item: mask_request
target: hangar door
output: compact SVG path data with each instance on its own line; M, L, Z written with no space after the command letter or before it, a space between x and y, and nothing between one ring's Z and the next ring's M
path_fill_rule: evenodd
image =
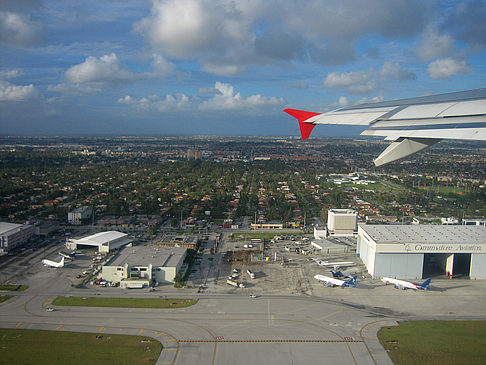
M452 272L453 276L470 276L471 257L471 253L457 253L455 254L454 255L453 266L453 270Z
M424 253L424 259L423 274L422 278L428 278L441 275L445 275L447 270L447 265L448 259L451 254L441 253Z
M426 253L424 257L423 274L422 278L427 278L442 275L451 274L454 276L470 276L471 258L471 253L465 253Z

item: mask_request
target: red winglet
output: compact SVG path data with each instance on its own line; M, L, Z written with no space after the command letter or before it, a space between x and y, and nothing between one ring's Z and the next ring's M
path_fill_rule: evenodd
M305 121L314 116L319 115L322 113L317 113L299 110L293 109L284 109L283 111L294 117L298 119L301 133L301 136L303 140L308 139L311 133L311 132L315 126L315 124L305 122Z

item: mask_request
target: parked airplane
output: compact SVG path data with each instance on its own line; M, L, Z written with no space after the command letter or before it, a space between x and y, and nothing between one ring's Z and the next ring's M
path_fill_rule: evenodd
M335 269L333 270L337 270L342 267L354 266L356 264L352 262L331 262L315 259L316 263L321 266L331 266Z
M356 285L357 276L355 276L349 280L345 281L329 277L322 275L315 275L314 277L315 279L323 282L325 286L329 286L333 287L338 286L342 288L351 286L355 287Z
M46 259L43 259L42 262L43 265L49 267L53 267L57 268L62 267L64 266L64 262L65 258L63 257L62 257L60 262L57 262Z
M395 288L404 290L407 289L411 289L418 290L416 289L425 290L429 290L429 287L431 280L430 278L421 284L419 284L402 280L395 279L386 277L385 277L381 279L385 284L385 285L389 284L393 284Z
M317 113L293 109L284 109L285 112L298 119L301 132L302 139L307 139L315 125L320 124L362 125L368 127L361 135L384 136L392 142L374 161L377 167L405 157L420 151L444 139L473 140L486 140L486 88L459 92L375 103L369 103L349 106L325 113Z

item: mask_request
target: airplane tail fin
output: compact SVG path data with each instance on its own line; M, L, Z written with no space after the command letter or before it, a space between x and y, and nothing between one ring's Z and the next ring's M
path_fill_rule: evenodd
M355 275L354 277L347 281L345 283L346 286L354 286L352 287L356 286L357 276Z
M283 111L294 117L298 120L301 133L301 137L303 140L308 139L312 131L315 126L316 125L312 123L308 123L305 121L312 117L318 115L322 114L321 113L317 113L300 110L294 109L284 109Z
M431 282L431 278L427 279L426 281L419 285L420 288L426 290L430 289L429 288L430 282Z

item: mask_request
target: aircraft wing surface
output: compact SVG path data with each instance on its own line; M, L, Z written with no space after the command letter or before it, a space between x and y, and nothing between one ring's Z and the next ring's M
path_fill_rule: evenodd
M369 127L360 134L372 136L384 136L386 140L394 141L374 162L378 166L406 157L438 142L443 139L476 140L486 140L486 89L476 89L472 90L445 94L349 106L325 113L306 112L294 109L285 109L284 111L298 119L301 131L302 139L308 138L315 125L322 124L361 125Z

